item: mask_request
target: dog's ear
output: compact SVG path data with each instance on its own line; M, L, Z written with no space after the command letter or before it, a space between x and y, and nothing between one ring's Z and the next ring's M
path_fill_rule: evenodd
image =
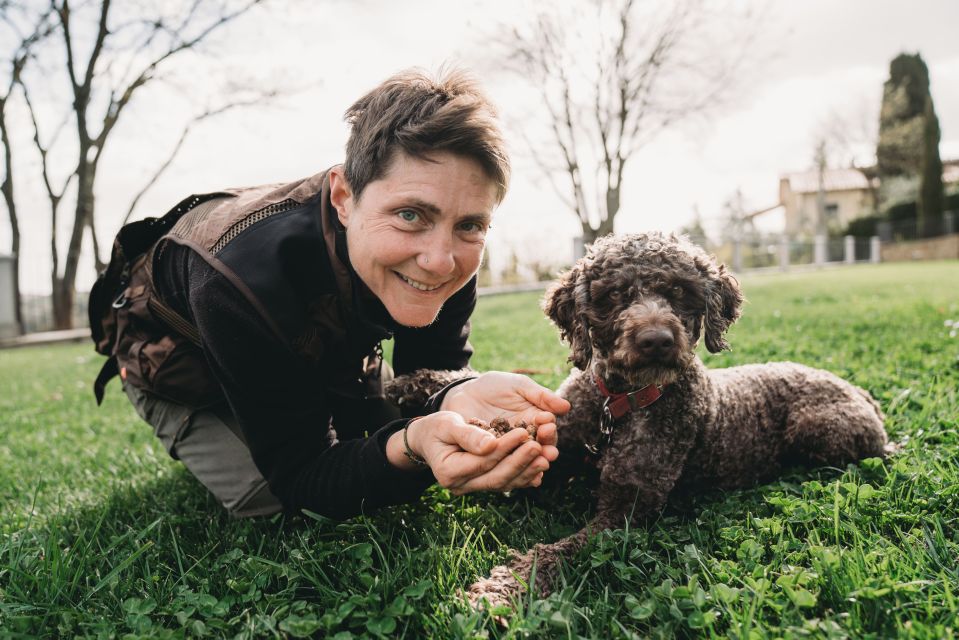
M730 347L723 336L729 326L739 318L743 299L738 280L730 273L726 269L725 265L719 265L718 270L710 279L706 306L705 323L705 341L707 349L712 353L717 353Z
M582 311L577 314L577 307L581 310L588 308L588 284L581 264L576 264L571 270L561 275L559 281L547 290L544 302L544 311L553 323L560 329L561 337L569 343L572 352L569 359L579 370L584 370L588 367L592 354L589 336L589 327Z

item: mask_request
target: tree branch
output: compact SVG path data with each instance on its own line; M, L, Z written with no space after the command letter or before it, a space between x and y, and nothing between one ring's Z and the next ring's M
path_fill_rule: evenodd
M107 21L110 8L111 0L101 0L101 6L100 16L98 24L97 35L87 65L84 76L83 88L85 93L89 93L91 88L98 60L108 33ZM63 0L65 8L67 5L67 0Z
M55 0L51 0L51 9L57 13L60 19L66 51L67 61L67 69L75 95L80 89L80 84L77 79L75 67L75 62L72 39L70 31L70 11L68 2L65 0L61 6L57 8Z
M570 3L555 3L537 14L528 27L504 29L502 66L518 74L538 89L549 119L547 125L552 144L566 165L561 169L568 183L567 196L561 199L581 221L585 231L610 231L620 207L625 170L631 158L652 138L684 118L710 111L729 89L731 73L739 67L751 42L736 34L737 42L728 48L709 45L717 36L715 15L703 0L677 0L645 12L637 0L584 0L576 5L596 8L595 14L569 13ZM705 44L709 55L697 64L688 64L687 56ZM540 169L550 170L541 153L531 149ZM596 205L595 219L586 202ZM717 60L727 65L717 69Z
M269 92L259 97L241 101L234 101L214 109L209 109L192 119L183 129L175 145L164 161L156 170L147 182L133 198L122 221L121 226L126 225L130 220L140 200L155 184L171 165L181 149L193 127L205 120L210 119L234 109L255 106L262 106L265 101L277 96L276 92Z
M533 153L531 154L534 162L534 166L540 171L541 176L547 180L554 192L563 204L572 211L576 211L576 204L570 199L566 190L560 187L555 178L557 172L555 167L548 165L535 151L538 147L530 139L525 131L521 131L520 134L523 138L526 145Z
M35 109L28 90L25 84L20 83L21 88L34 131L33 140L41 159L41 172L44 185L52 206L55 211L67 189L71 180L77 175L76 169L68 176L59 192L56 193L51 183L48 159L49 150L58 135L66 123L66 117L59 125L54 135L50 145L44 145L41 140L40 128Z
M119 100L112 97L99 135L94 137L95 143L98 148L97 155L105 144L107 137L115 125L121 112L129 103L135 91L151 80L156 69L164 61L179 52L194 47L219 28L235 19L250 10L253 6L260 4L262 0L251 0L238 9L221 16L190 39L182 40L155 58L142 69L135 79L128 84L122 91ZM176 39L188 25L200 4L199 0L195 0L182 24L172 33ZM156 30L162 28L162 22L157 22Z

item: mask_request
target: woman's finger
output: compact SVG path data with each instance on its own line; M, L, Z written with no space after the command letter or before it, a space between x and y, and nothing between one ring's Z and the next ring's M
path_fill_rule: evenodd
M523 378L524 382L516 386L516 391L529 402L540 409L560 415L567 413L571 407L569 402L555 393L527 378Z
M511 481L506 490L530 487L537 477L541 477L545 471L549 469L549 464L547 460L540 456L534 460L524 471Z
M485 456L491 454L496 448L496 440L493 435L477 426L463 423L451 425L447 433L453 438L453 443L459 446L463 450L478 456Z
M537 433L536 440L542 445L557 445L557 428L555 422L550 422L537 427Z
M496 440L496 448L488 454L497 461L501 461L530 439L529 433L524 429L512 429Z
M440 485L447 488L454 489L461 487L474 478L482 476L495 468L497 461L487 456L479 456L451 448L446 455L441 456L431 467L434 476Z
M530 441L515 450L488 472L472 479L464 484L463 488L467 491L489 490L494 491L506 491L510 489L513 482L540 456L541 448L536 442Z
M558 448L552 445L543 445L542 448L542 456L549 462L553 462L559 457L560 453Z
M554 414L549 412L544 411L540 411L532 416L532 420L536 425L541 426L539 425L555 424L556 418Z
M472 425L465 425L464 430L471 429L489 437L494 444L490 447L484 440L482 446L490 449L480 456L466 451L458 450L459 444L453 443L433 467L434 474L441 485L448 488L459 488L462 493L477 490L477 481L501 465L506 464L504 460L513 454L521 445L530 440L529 434L523 429L515 429L497 439L487 432ZM540 452L541 446L535 443L535 449ZM472 436L468 434L461 437L467 440Z

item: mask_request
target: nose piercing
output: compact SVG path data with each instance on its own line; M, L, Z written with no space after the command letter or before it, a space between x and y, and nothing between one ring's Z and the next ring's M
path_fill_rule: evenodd
M424 264L428 264L429 262L429 258L428 256L424 256Z

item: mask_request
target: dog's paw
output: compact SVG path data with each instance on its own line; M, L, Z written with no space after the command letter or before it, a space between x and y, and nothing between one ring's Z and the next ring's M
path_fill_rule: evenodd
M502 616L505 612L514 610L517 600L524 594L525 590L509 568L501 565L493 568L489 577L477 581L471 585L466 597L474 609L489 612L495 621L502 626L506 626L506 619Z
M900 443L892 441L885 443L883 450L883 457L886 458L896 455L902 452L905 447L904 443Z
M420 369L408 374L400 375L386 382L384 386L385 395L393 404L406 408L415 409L423 407L432 395L440 391L451 382L465 377L476 376L476 372L468 368L458 370L438 370Z

